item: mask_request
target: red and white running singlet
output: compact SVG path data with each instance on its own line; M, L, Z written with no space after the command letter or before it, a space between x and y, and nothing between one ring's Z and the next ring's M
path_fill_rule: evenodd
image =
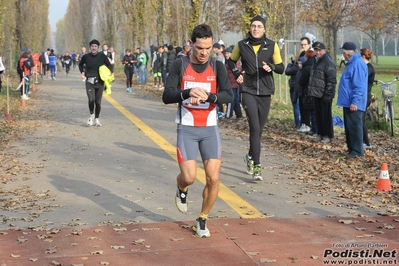
M217 126L217 104L208 102L204 102L197 106L187 107L187 105L190 101L190 97L181 103L180 107L177 111L175 122L183 125L194 126ZM183 74L181 80L181 90L195 88L202 88L211 93L215 94L217 91L217 84L216 75L213 66L216 62L213 62L211 57L207 63L208 65L204 71L200 73L196 72L187 57L182 57L182 70Z

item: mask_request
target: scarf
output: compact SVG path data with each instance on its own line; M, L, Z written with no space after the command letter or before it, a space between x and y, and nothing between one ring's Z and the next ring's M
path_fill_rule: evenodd
M250 34L252 33L248 32L248 39L250 44L253 45L260 45L260 44L264 43L264 42L266 38L265 34L260 38L255 38Z

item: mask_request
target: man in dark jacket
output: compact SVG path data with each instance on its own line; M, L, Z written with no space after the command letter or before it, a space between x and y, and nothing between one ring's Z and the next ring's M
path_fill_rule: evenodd
M251 21L248 37L242 40L235 46L230 58L234 61L238 61L241 57L242 67L242 71L235 72L237 82L241 84L242 102L244 108L248 119L250 131L250 146L248 154L245 155L244 160L247 165L247 173L252 174L253 180L262 180L260 160L261 148L261 136L270 110L271 98L275 91L273 72L281 75L284 71L284 66L277 43L267 38L265 34L265 19L260 16L256 16Z
M317 135L317 131L316 122L314 111L314 97L309 96L308 89L309 79L312 68L315 62L315 57L314 50L309 49L305 52L305 56L300 59L303 60L301 72L299 76L296 80L297 80L295 87L298 92L300 109L301 122L311 129L306 133L311 136Z
M309 95L314 97L315 111L317 130L318 134L314 140L316 142L321 142L325 144L329 143L334 136L332 117L332 101L335 96L335 88L337 83L336 78L336 66L326 52L326 48L324 44L320 42L315 42L312 46L315 52L317 59L310 74L308 89L309 91Z
M168 74L173 63L176 58L176 53L174 49L173 45L169 45L168 48L168 52L167 63L166 70L167 74Z

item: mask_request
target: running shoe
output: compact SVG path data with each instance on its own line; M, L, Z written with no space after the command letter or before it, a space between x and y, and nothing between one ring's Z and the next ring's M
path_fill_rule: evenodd
M87 119L87 124L88 126L92 126L94 121L94 114L93 114L91 115L90 116L88 120Z
M30 98L25 94L24 93L21 97L21 99L25 100L29 100Z
M255 181L262 181L263 179L261 175L261 169L262 169L260 164L256 165L255 165L253 169L253 174L252 176Z
M175 198L175 204L178 210L183 213L187 213L188 209L187 197L188 191L184 192L178 187L177 186L177 190Z
M98 117L97 119L96 117L94 125L100 127L101 127L101 124Z
M211 236L209 229L207 227L207 219L201 218L197 218L195 221L194 226L193 224L192 229L195 233L196 231L196 237L201 238L206 238Z
M248 154L247 153L244 157L244 161L246 164L246 171L248 175L249 175L253 174L254 164L254 162Z

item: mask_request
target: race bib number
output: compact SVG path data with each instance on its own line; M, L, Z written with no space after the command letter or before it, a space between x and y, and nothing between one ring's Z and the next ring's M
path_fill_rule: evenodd
M211 92L211 83L201 82L195 82L185 81L184 84L184 89L200 88L206 90L207 92ZM208 102L202 102L198 105L194 105L190 106L190 108L199 109L208 109L210 105L210 103ZM189 98L183 101L183 106L186 106L190 104L190 101L191 97L189 97Z

